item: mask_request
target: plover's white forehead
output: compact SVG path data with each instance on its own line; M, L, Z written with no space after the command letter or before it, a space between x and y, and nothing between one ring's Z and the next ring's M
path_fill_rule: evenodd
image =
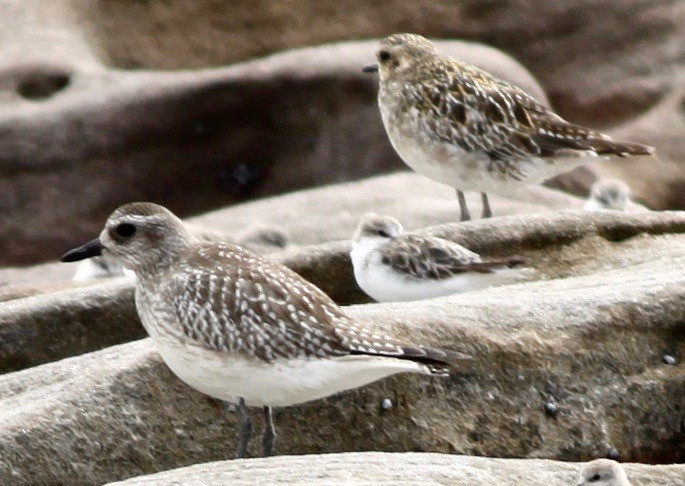
M153 203L145 202L135 202L123 205L118 208L111 214L110 219L114 219L126 216L129 217L139 217L143 218L147 217L156 216L163 218L167 217L174 218L175 216L172 212L162 206Z
M172 234L176 228L180 231L183 225L179 218L175 216L172 212L161 206L151 203L130 203L120 207L113 212L108 219L105 226L105 230L112 231L122 224L134 225L138 229L143 229L158 232L166 230Z

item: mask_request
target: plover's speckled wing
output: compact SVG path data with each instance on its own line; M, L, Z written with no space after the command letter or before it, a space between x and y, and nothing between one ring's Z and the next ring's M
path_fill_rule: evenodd
M185 337L207 348L229 353L236 353L270 362L278 359L331 357L355 354L392 357L422 362L436 373L443 373L451 353L420 347L407 347L388 336L375 334L353 323L326 294L290 270L235 246L229 247L225 244L204 244L195 255L182 265L164 292L166 298L171 300Z
M440 238L415 235L406 235L391 241L379 249L382 263L388 265L394 270L409 277L419 280L440 280L450 278L458 274L467 272L480 273L491 273L493 269L505 266L513 266L522 262L518 258L481 260L479 255L453 242Z
M269 362L280 358L319 357L348 354L331 323L343 316L335 304L317 288L307 285L290 271L277 267L266 260L251 254L236 246L206 244L179 266L169 286L165 289L166 297L171 300L185 337L208 348L224 352L241 354Z
M567 122L520 89L474 66L447 58L434 58L422 65L414 82L405 84L406 95L417 107L430 137L438 141L454 143L469 151L481 151L489 155L493 162L535 156L546 157L572 155L573 151L590 151L600 155L652 154L654 149L640 144L618 142L599 132Z

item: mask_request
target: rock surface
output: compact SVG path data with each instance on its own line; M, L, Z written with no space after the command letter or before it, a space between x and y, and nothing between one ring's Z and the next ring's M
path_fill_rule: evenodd
M684 3L665 0L601 0L588 5L580 0L544 2L531 17L529 2L430 2L417 9L398 0L388 0L370 10L363 3L352 9L335 3L305 2L286 8L269 0L256 12L251 3L207 0L188 2L113 2L70 0L6 0L0 4L5 29L0 34L0 211L0 263L24 264L48 258L54 246L68 247L94 231L114 206L133 200L155 200L187 216L253 196L262 196L311 185L346 180L401 167L386 138L375 105L375 79L358 71L371 57L375 41L298 50L227 68L177 72L123 71L116 67L202 67L239 61L284 49L337 40L384 35L393 30L415 30L434 37L462 37L486 41L512 52L540 77L558 109L570 119L606 129L621 121L618 134L637 119L643 125L629 133L631 139L653 144L674 162L642 164L630 170L619 169L640 201L655 209L682 208L683 177L682 96L674 98L685 76L682 57ZM500 52L473 43L447 43L444 51L474 62L522 85L538 97L544 97L538 83L518 64ZM581 185L579 195L589 188Z
M290 240L297 246L279 257L297 268L341 303L362 302L363 298L352 279L346 245L342 244L309 249L298 246L350 238L360 218L369 208L398 217L409 230L452 221L458 213L458 204L452 190L413 173L404 172L362 181L306 191L234 206L192 219L198 233L211 230L214 234L241 241L255 233L249 227L286 227ZM64 302L58 297L46 304L44 297L24 298L71 288L82 289L89 284L69 282L77 264L54 263L30 268L0 270L0 280L10 284L0 288L0 301L15 300L0 307L0 371L7 372L102 348L114 344L142 337L142 330L134 314L126 284L107 285L99 281L93 282L95 294L93 298L83 298L81 290L75 290ZM581 206L582 200L538 186L505 199L493 198L492 203L496 214L511 214L549 211ZM478 238L467 243L476 250L488 252L500 240L514 244L514 238L507 235L511 228L493 229L503 223L498 220L486 224L485 240ZM537 230L530 234L521 231L517 236L530 239L541 238ZM545 223L548 230L564 231L560 221L554 224ZM60 325L55 322L60 312L71 317ZM476 203L477 195L469 195L469 203ZM461 234L473 225L467 224L458 230ZM336 280L330 278L329 271L335 271ZM251 249L265 250L263 245Z
M436 38L462 38L480 40L509 52L519 59L541 79L554 103L565 115L592 124L609 124L643 113L679 82L684 73L685 4L677 0L599 0L589 3L583 0L559 0L536 3L534 9L528 0L485 3L479 0L444 0L416 3L396 0L350 5L333 1L309 0L286 6L273 0L263 2L257 10L249 0L226 3L210 0L189 0L171 3L124 1L117 2L75 0L74 5L88 39L106 64L121 67L179 68L226 64L286 49L335 41L379 37L395 32L413 31Z
M114 484L123 486L163 484L184 484L205 485L228 484L236 485L280 483L278 484L368 484L401 485L409 484L470 486L475 485L483 486L524 484L531 486L566 486L576 484L581 464L544 460L501 459L428 453L349 453L339 454L276 457L265 459L214 462L132 479ZM637 464L624 464L630 480L637 485L657 484L662 485L680 485L685 474L685 465L651 466Z
M426 230L490 254L517 253L537 271L531 281L452 297L402 304L373 304L347 307L349 314L366 325L406 340L463 351L475 357L467 369L456 370L448 380L403 375L323 400L276 411L280 454L306 454L368 450L453 452L473 455L588 460L616 448L623 460L646 462L684 461L683 422L685 415L685 367L682 360L685 313L685 217L684 213L608 214L569 213L507 218L441 226ZM146 339L0 376L0 483L100 483L196 463L224 459L233 456L236 416L223 416L216 403L184 385L172 375ZM345 303L359 298L358 290L352 287L346 243L332 243L318 247L292 249L283 261ZM41 307L65 312L49 321L56 329L66 320L81 320L89 298L106 297L104 288L92 287L44 295ZM104 333L110 318L104 306L99 324ZM129 318L134 321L126 288L111 292L122 292L119 302L129 301ZM677 357L675 366L663 363L664 353ZM395 405L388 411L379 406L386 397ZM556 414L545 411L548 403L555 404Z
M597 175L624 178L639 200L655 208L684 208L685 3L674 0L547 1L530 10L529 1L487 2L469 0L416 3L385 0L374 7L308 0L297 4L199 1L1 0L0 7L0 263L25 263L53 257L95 235L114 206L134 199L155 200L186 216L252 197L363 176L402 166L387 142L375 105L375 79L357 71L370 60L375 40L290 51L254 61L248 59L294 47L414 30L436 38L460 37L487 42L511 52L540 78L555 107L567 118L607 130L616 137L653 144L665 160L594 167L553 182L582 196ZM346 310L358 320L407 340L471 353L474 362L445 380L400 376L323 400L276 412L280 454L382 450L394 452L428 451L529 458L515 461L433 455L331 455L211 464L180 472L186 478L231 480L244 473L319 479L324 474L371 476L386 471L452 483L508 480L572 483L578 466L532 459L586 460L616 450L624 461L685 462L685 242L684 213L616 214L555 213L501 218L421 230L457 241L487 255L520 254L534 270L527 281L496 289L411 304L353 305ZM171 374L147 339L96 350L143 336L131 302L132 288L119 280L80 286L58 281L73 271L68 265L0 270L0 312L0 371L21 370L0 376L0 484L96 484L233 456L236 416L223 414L216 403L185 386ZM228 208L193 220L233 239L260 224L284 226L296 246L275 256L345 304L367 302L351 278L347 243L327 241L348 238L359 216L370 207L401 218L409 229L454 221L457 210L451 191L412 174L398 175ZM522 66L500 52L480 45L460 42L440 45L452 54L481 64L544 98L541 87ZM528 194L494 201L495 214L521 214L579 207L581 200L538 187ZM635 483L679 484L683 467L627 466ZM162 72L119 68L192 68L196 71ZM229 68L203 68L241 61Z
M96 231L114 207L136 200L152 200L186 217L252 197L263 196L321 184L361 178L376 173L404 167L387 140L376 105L376 78L360 71L375 47L375 41L317 47L286 53L225 68L174 72L120 71L91 65L44 63L38 61L0 71L0 128L0 263L29 263L45 257L57 246L70 247ZM482 45L455 41L442 43L443 50L470 60L526 87L544 101L542 89L525 69L503 53ZM33 90L48 90L37 99L21 88L27 83L35 85Z
M452 189L411 172L405 171L389 175L379 176L360 181L322 187L230 206L187 219L199 228L221 234L227 238L239 242L260 253L277 249L254 241L254 234L263 228L283 230L293 245L306 245L350 238L361 216L371 209L398 217L409 230L432 225L456 221L460 210ZM534 186L505 198L493 196L491 202L496 215L537 213L582 207L583 200L558 191ZM16 285L46 283L53 289L53 283L71 279L77 264L38 264L32 267L14 267L0 268L0 300L6 300L10 297L39 292L46 287L15 289ZM50 259L54 261L65 251L95 237L100 231L108 214L93 223L94 229L71 245L52 249ZM480 197L476 194L467 194L467 200L474 211L480 211Z

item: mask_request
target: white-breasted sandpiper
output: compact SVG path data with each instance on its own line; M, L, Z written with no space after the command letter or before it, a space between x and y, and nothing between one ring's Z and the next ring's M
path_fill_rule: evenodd
M407 301L436 297L461 292L483 289L491 286L514 282L526 269L519 266L524 262L518 257L483 259L476 253L454 242L436 237L406 234L400 222L394 218L367 212L362 218L353 237L351 255L355 278L361 289L378 302Z
M631 192L629 186L623 181L616 179L599 179L592 185L590 194L583 207L584 210L589 211L615 210L619 211L638 212L650 211L646 207L631 200Z
M578 486L631 486L625 471L621 464L613 460L602 458L596 459L585 464L581 469L578 481Z

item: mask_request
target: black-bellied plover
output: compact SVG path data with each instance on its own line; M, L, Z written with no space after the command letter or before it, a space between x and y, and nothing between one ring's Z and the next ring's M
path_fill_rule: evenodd
M244 405L263 406L266 425L263 441L263 454L270 455L274 437L271 407L289 406L329 396L341 391L355 388L403 371L447 376L449 366L467 358L459 353L403 344L388 336L374 332L353 321L323 292L286 267L227 242L203 242L193 235L179 218L163 207L149 203L132 203L120 207L110 216L98 238L65 254L62 261L74 261L104 254L136 273L136 307L142 322L164 360L174 373L193 388L218 399L238 403L242 419L238 447L238 457L245 455L251 427Z
M462 221L470 218L463 191L479 191L482 196L484 218L492 215L487 195L492 192L507 195L515 185L540 182L598 157L653 154L653 148L635 143L618 142L599 132L567 122L519 88L476 67L438 54L432 42L421 36L413 34L396 34L383 39L377 54L378 63L365 67L364 71L370 72L378 70L380 74L378 101L383 123L393 147L408 166L427 177L455 188L459 199Z
M578 481L578 486L630 486L625 470L619 463L613 460L601 458L589 462L582 467Z
M630 195L630 189L626 183L620 180L614 179L599 179L593 185L589 196L582 209L588 211L614 210L634 212L649 211L646 207L632 201Z
M402 224L392 217L368 213L362 217L353 238L351 258L357 283L368 295L379 302L406 301L429 298L484 288L514 281L521 273L519 266L522 262L520 258L483 259L477 254L458 244L441 238L408 234L404 234Z

